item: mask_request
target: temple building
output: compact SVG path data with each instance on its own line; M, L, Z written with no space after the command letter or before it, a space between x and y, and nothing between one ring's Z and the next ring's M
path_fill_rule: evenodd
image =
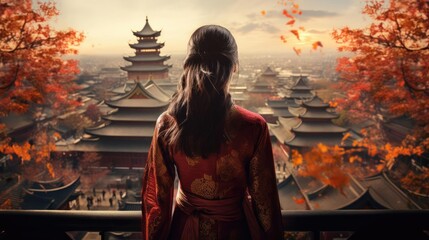
M269 98L277 95L276 87L277 81L277 73L272 70L268 67L260 76L258 76L254 83L250 84L247 88L248 90L248 97L249 95L248 101L243 106L250 108L255 111L260 112L257 108L265 107L265 101Z
M47 181L43 175L50 175L45 173L37 175L35 180L24 179L17 181L19 182L5 192L7 193L1 196L0 197L0 205L7 206L12 209L35 210L62 210L79 209L79 195L82 193L77 190L80 185L80 177L61 176L54 179L50 178Z
M294 85L289 89L290 91L290 93L288 97L291 98L302 100L306 100L311 99L314 95L312 92L313 88L308 85L308 78L303 76L300 76Z
M280 203L283 210L331 210L354 209L386 209L399 210L420 209L424 208L412 199L392 181L386 172L382 172L375 175L360 179L350 176L350 183L342 189L337 189L312 178L300 176L292 169L292 173L283 181L278 186Z
M64 152L84 153L85 152L95 152L101 155L100 165L111 168L119 167L136 168L142 168L145 162L152 138L157 118L167 108L170 99L170 95L164 92L154 81L150 80L144 84L140 82L136 83L131 90L124 94L114 97L104 103L114 110L101 117L106 121L98 126L91 128L85 129L86 134L79 140L72 142L63 141L57 143L57 151Z
M155 80L159 80L168 78L168 72L171 65L165 65L164 61L170 59L170 56L160 56L160 49L164 47L164 43L158 43L157 40L161 33L161 31L154 31L150 25L146 16L146 23L142 30L133 32L134 36L138 38L138 43L129 44L129 46L135 50L135 56L124 57L125 61L131 62L131 65L126 66L120 68L128 73L128 80L139 81L146 81L149 79Z
M332 119L338 118L338 114L327 109L330 108L329 104L325 103L317 96L309 101L301 103L301 106L305 108L305 112L297 114L297 118L283 119L279 117L279 124L275 125L270 125L270 129L279 141L283 143L290 148L300 150L304 148L310 148L315 146L319 143L330 146L339 145L337 146L348 147L352 145L350 138L343 141L344 134L349 130L347 129L333 124Z

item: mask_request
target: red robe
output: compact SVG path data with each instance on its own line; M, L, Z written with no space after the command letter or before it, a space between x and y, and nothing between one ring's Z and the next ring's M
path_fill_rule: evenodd
M251 239L249 230L260 230L258 238L263 239L281 239L283 235L280 209L270 137L266 122L261 116L237 106L233 106L229 115L226 127L228 141L222 146L219 154L212 154L206 160L199 157L190 158L181 153L171 153L158 136L159 128L164 126L166 117L172 117L165 114L161 115L156 126L143 177L142 202L142 228L144 239L180 239L189 233L183 231L189 219L193 216L197 219L197 234L199 239ZM233 216L211 217L210 213L202 209L201 214L195 215L193 209L189 212L181 207L175 207L173 212L174 183L175 173L174 167L176 167L181 191L198 202L209 203L223 202L239 198L240 203L230 206L239 206L226 211L233 212ZM248 192L251 197L250 208L253 216L240 205ZM222 221L218 219L232 219L234 220ZM222 215L222 210L217 211Z

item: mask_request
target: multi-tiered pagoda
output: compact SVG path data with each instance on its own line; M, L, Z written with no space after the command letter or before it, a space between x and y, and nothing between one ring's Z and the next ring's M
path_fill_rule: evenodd
M79 142L57 144L57 151L64 152L73 152L77 153L96 152L101 156L100 165L110 167L143 167L149 149L157 119L162 112L169 106L170 95L165 93L154 81L150 80L146 83L138 82L128 93L114 97L105 103L114 110L102 117L106 122L94 128L85 129L86 134Z
M293 148L303 148L316 146L319 143L330 146L336 145L341 146L351 145L348 140L347 142L342 141L344 133L348 131L347 129L333 124L332 120L339 117L337 113L326 111L330 106L317 96L315 96L312 100L302 103L302 106L306 108L305 114L298 115L301 122L298 126L292 128L291 131L295 137L284 143Z
M154 31L149 24L147 16L146 19L146 23L142 30L134 32L132 33L138 38L138 42L133 44L128 44L131 48L135 49L135 56L124 57L125 60L131 62L131 65L120 68L123 70L128 72L128 80L139 81L147 81L148 79L159 80L168 78L168 72L171 65L166 65L163 63L171 57L169 56L160 56L160 49L164 47L164 43L158 43L157 40L161 33L161 31Z
M344 134L348 131L347 129L336 125L332 122L333 119L338 118L338 114L328 111L329 104L325 103L317 95L309 101L301 103L301 106L305 108L305 112L297 115L297 118L279 118L279 125L275 126L273 125L269 127L279 141L291 148L296 149L310 148L315 146L320 143L330 146L338 145L339 146L347 147L351 146L351 140L349 139L343 141Z

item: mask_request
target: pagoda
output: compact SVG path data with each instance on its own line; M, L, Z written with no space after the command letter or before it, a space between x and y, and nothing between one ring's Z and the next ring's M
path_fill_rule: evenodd
M343 141L343 136L348 130L348 129L335 125L332 120L339 117L337 113L328 111L329 104L325 103L318 96L314 96L310 101L300 103L305 108L305 112L296 114L297 110L292 112L298 117L294 118L279 118L279 124L275 126L273 124L270 129L279 141L283 143L290 148L299 150L313 147L320 143L330 146L338 145L344 147L351 147L352 143L350 139Z
M105 122L95 127L85 129L86 134L78 141L70 143L65 142L57 144L57 151L82 153L87 152L95 152L101 155L100 165L108 167L135 167L139 168L143 167L150 145L155 127L157 118L169 106L170 95L165 93L154 81L150 80L145 83L137 82L130 91L122 95L116 96L105 102L105 104L114 109L102 117Z
M300 100L306 100L311 99L314 95L311 91L314 89L308 85L306 81L307 80L308 81L306 77L300 76L297 81L289 90L291 91L289 95L289 98L292 98Z
M351 146L351 143L342 141L344 133L348 131L347 129L333 124L332 120L338 118L338 114L333 112L328 112L329 104L325 103L317 96L306 102L302 102L302 106L306 108L305 113L298 115L301 122L298 126L291 128L291 131L295 137L284 143L293 148L312 147L320 143L330 146L338 145L339 146Z
M154 31L150 25L146 16L146 23L142 30L133 32L134 36L136 36L138 41L137 43L129 44L129 46L135 50L135 56L124 57L125 61L131 62L131 65L120 68L128 73L128 80L139 81L145 81L149 79L157 80L166 79L168 78L168 72L171 65L166 65L163 63L171 57L169 56L160 56L160 49L164 47L164 43L158 43L157 40L161 33L161 31Z

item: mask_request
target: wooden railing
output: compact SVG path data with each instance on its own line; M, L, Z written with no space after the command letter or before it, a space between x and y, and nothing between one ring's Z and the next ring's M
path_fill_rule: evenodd
M104 232L139 232L141 225L141 213L137 211L73 211L51 210L0 210L0 239L70 239L66 232L74 231L85 232L99 232L102 237ZM404 211L392 210L340 210L338 211L282 211L284 230L295 232L310 232L314 239L320 239L321 232L332 231L350 231L360 233L366 240L368 236L405 236L420 236L425 239L425 230L429 230L429 210ZM377 231L375 235L368 234L373 231Z

